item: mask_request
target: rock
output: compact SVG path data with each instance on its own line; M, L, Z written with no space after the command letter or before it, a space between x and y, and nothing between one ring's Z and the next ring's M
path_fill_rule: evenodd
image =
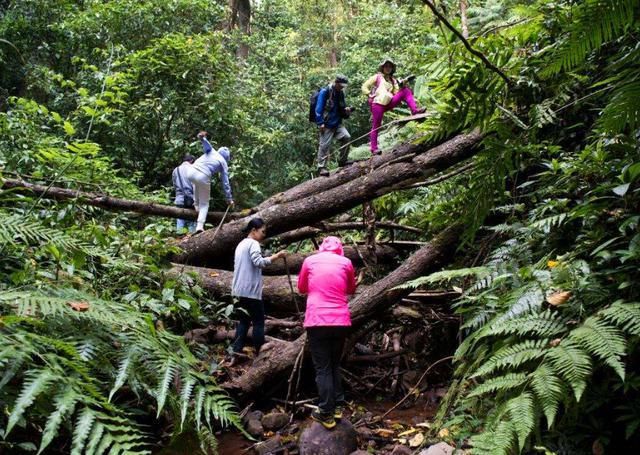
M357 450L353 452L348 455L372 455L368 452L363 450Z
M413 451L407 447L403 445L396 445L393 449L391 453L391 455L412 455Z
M441 442L431 446L427 449L421 451L418 455L452 455L455 449L445 442Z
M271 412L271 413L264 415L261 420L263 426L265 430L270 431L275 431L283 427L289 423L290 417L288 414L279 412Z
M251 419L253 420L250 420L245 424L247 432L252 436L256 438L259 438L263 436L264 430L263 426L259 420Z
M252 411L247 413L242 419L243 423L247 423L251 420L256 420L260 421L262 419L263 415L262 411L257 410L256 411Z
M280 435L277 435L263 442L257 444L253 449L260 455L266 455L272 452L281 447L281 439Z
M357 433L349 421L341 420L333 429L329 430L325 429L320 423L316 422L311 423L302 433L299 440L300 455L348 455L357 449Z

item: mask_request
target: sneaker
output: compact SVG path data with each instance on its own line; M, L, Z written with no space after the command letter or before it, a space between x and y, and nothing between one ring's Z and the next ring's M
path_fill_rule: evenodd
M323 168L319 170L319 175L323 177L327 177L331 174L330 173L327 169Z
M343 406L341 406L337 405L334 410L334 418L338 420L342 419L344 410Z
M412 115L416 115L425 113L426 112L426 108L420 108L416 110Z
M336 422L333 416L328 414L323 413L319 410L314 410L311 414L311 418L317 422L321 424L327 429L331 429L336 426Z
M414 75L411 75L399 80L398 83L400 87L406 86L407 85L414 81L416 78L416 76Z

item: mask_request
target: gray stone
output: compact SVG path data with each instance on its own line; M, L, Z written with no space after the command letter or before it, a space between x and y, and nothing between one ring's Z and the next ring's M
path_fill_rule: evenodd
M264 428L259 420L252 419L247 422L246 423L246 429L248 433L252 436L256 438L261 438L264 432Z
M357 450L348 455L372 455L369 452L362 450Z
M300 455L348 455L357 449L357 434L350 422L343 420L330 430L323 427L320 423L316 422L311 423L302 433L299 440Z
M247 423L251 420L256 420L260 421L263 417L263 413L258 410L254 410L256 411L251 411L246 414L242 419L243 423Z
M270 431L275 431L283 427L289 423L290 417L287 413L272 412L262 417L261 421L263 426L265 430Z
M393 449L391 453L391 455L412 455L413 451L409 448L403 445L396 445Z
M265 455L269 454L277 449L281 447L281 439L280 435L277 435L263 442L257 444L253 449L260 455Z
M455 448L444 442L441 442L431 446L427 449L421 451L418 455L453 455Z

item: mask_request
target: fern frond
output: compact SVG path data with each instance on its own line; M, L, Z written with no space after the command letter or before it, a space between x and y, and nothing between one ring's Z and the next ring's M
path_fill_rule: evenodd
M488 393L495 393L513 389L523 384L527 378L526 374L522 373L509 373L502 376L492 378L487 380L483 383L476 387L469 393L468 397L473 397L482 395Z
M109 393L108 400L111 401L113 396L124 384L128 375L129 368L134 359L138 354L138 348L134 346L127 353L122 359L118 368L118 372L115 380L114 385Z
M188 376L187 378L183 378L182 389L180 395L181 408L180 410L181 414L181 418L180 427L182 430L186 418L187 412L190 402L191 397L196 381L194 377Z
M574 393L576 400L579 401L586 386L586 378L590 375L592 368L591 357L580 346L569 340L565 339L558 345L548 350L547 358L556 373L565 379Z
M81 455L82 452L85 446L85 442L96 419L96 415L94 411L88 407L85 407L78 415L73 435L72 442L71 455Z
M480 336L482 337L504 335L513 335L528 336L533 335L541 337L551 337L567 332L566 321L556 313L548 310L541 313L526 315L522 317L509 320L503 323L497 324L492 324L486 328Z
M616 301L609 307L599 312L598 315L606 320L616 324L623 330L628 333L635 336L640 336L640 303L624 303L621 301Z
M510 419L513 423L514 428L517 435L520 451L522 451L528 437L531 433L533 431L536 420L536 415L533 396L530 392L525 392L507 401L505 406Z
M472 446L472 453L479 455L509 455L513 453L517 443L517 433L514 424L508 420L504 420L499 422L495 429L485 429L481 434L470 437L470 443Z
M566 39L554 53L551 61L542 74L547 76L556 74L563 70L568 70L580 64L591 51L595 50L605 43L612 40L623 33L626 27L632 23L634 18L634 10L638 8L638 0L584 0L577 8L575 14L572 18L570 31Z
M492 373L496 370L503 368L517 368L529 361L540 358L545 355L548 345L548 339L540 340L527 340L521 343L506 346L500 349L471 376L471 378L482 376Z
M162 410L164 406L171 382L175 375L177 371L177 366L174 362L173 359L169 358L163 367L163 375L160 380L157 390L155 394L157 399L157 417L159 417Z
M575 340L579 344L591 354L599 358L606 364L612 367L621 379L624 380L625 374L625 368L623 363L620 358L625 355L626 344L621 332L616 328L610 325L605 321L593 316L586 319L581 326L573 330L569 335L569 339Z
M40 454L51 442L58 432L59 427L64 418L73 413L74 408L80 397L78 395L71 387L67 387L64 391L55 397L54 402L55 411L49 416L43 432L38 454Z
M634 132L640 125L640 81L636 80L621 85L615 89L608 103L603 110L598 122L598 127L603 130L611 134L616 134L621 133L627 128Z
M559 404L566 398L566 388L563 381L556 375L554 371L548 363L544 363L531 373L531 385L545 416L547 420L548 428L552 426L559 408Z
M420 277L402 284L396 287L398 289L414 289L424 285L445 282L451 281L453 279L466 277L472 275L479 279L483 278L490 273L490 269L483 267L474 267L470 268L466 268L451 270L447 270L436 272L424 277Z
M30 370L25 373L26 378L19 396L18 397L9 416L5 432L5 438L23 415L27 408L34 402L38 395L42 393L56 376L50 369L43 369L41 370Z

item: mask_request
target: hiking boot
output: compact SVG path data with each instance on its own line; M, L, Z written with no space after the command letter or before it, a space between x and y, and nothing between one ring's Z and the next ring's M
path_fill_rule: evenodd
M319 170L319 176L324 177L328 177L330 174L330 172L325 168L323 168Z
M416 110L412 115L417 115L425 113L427 109L425 108L420 108Z
M416 78L416 76L414 75L411 75L399 80L398 83L400 87L403 87L409 84L415 80Z
M331 429L336 426L336 422L333 415L328 414L324 413L319 410L314 410L311 414L311 418L317 422L321 424L327 429Z
M334 414L333 415L336 420L338 420L342 419L344 410L344 407L337 404L334 410Z

